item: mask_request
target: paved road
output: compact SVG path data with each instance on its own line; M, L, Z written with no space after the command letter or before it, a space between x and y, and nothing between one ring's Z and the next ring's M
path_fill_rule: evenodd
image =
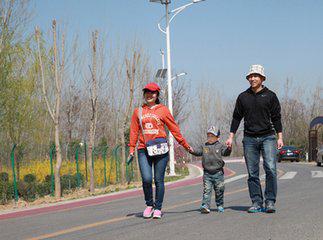
M106 239L110 240L117 239L127 240L132 239L152 239L156 240L175 239L223 239L255 240L314 239L323 239L323 169L315 166L293 163L282 163L278 165L280 172L278 185L279 189L277 207L277 214L247 214L246 210L250 204L245 177L246 172L244 163L228 163L228 167L237 173L227 179L225 198L225 213L221 214L213 210L209 215L201 215L198 210L201 198L201 183L166 190L163 220L145 220L141 218L141 212L144 207L142 195L116 200L111 202L36 215L0 220L0 239Z

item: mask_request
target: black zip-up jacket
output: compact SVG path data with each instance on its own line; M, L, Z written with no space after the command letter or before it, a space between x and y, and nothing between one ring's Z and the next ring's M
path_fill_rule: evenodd
M237 99L235 107L231 124L230 132L236 133L236 132L243 117L244 119L244 134L248 136L264 136L274 134L276 130L277 133L282 132L281 113L281 109L279 101L275 93L270 90L266 87L257 93L254 93L250 86L250 88L240 94Z

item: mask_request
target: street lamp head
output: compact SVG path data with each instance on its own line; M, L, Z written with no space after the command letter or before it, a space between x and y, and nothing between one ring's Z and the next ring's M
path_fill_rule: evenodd
M187 75L187 73L186 72L182 72L182 73L176 75L176 77L179 77Z
M159 3L163 4L167 4L171 3L171 0L150 0L150 2Z
M193 0L193 3L198 3L206 0Z

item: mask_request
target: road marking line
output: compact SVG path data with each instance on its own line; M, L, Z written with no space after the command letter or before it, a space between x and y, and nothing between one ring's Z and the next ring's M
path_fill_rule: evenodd
M121 217L103 221L93 223L74 227L68 229L55 232L54 233L46 234L37 237L31 238L27 239L29 240L35 240L42 239L51 238L66 234L79 231L82 230L84 230L95 227L121 221L127 219L134 218L134 216L127 216L125 217Z
M292 172L287 172L281 177L278 179L283 180L292 179L296 176L297 172L290 171Z
M136 216L134 215L131 216L119 217L108 220L93 223L74 227L68 229L55 232L38 236L36 237L25 239L28 240L39 240L49 238L51 238L66 234L83 230L113 223L118 222L125 220L134 218ZM197 203L201 201L200 197L199 199L179 204L164 208L166 210L170 210L179 207ZM248 190L248 186L234 191L229 192L225 192L224 195L226 196L241 192ZM278 172L283 173L283 172L278 169ZM262 180L261 185L265 184Z
M56 232L51 233L42 235L36 237L25 239L28 240L39 240L44 239L57 237L66 234L84 230L96 227L113 223L118 222L125 220L134 218L136 216L134 215L130 216L128 216L115 218L111 219L84 225L82 225L70 228L65 230L61 230ZM165 208L165 210L169 210L180 207L188 205L197 203L201 201L200 197L199 199L179 204L169 207ZM248 190L247 186L246 188L239 189L234 191L224 193L225 196L230 195Z
M238 175L234 177L227 179L224 181L225 184L228 183L238 180L244 178L248 176L248 174L240 174L242 175Z
M322 178L323 176L323 171L311 171L311 177L314 178Z
M134 218L136 216L132 215L134 216L129 216L114 218L115 219L106 220L89 224L83 225L78 226L48 234L41 235L37 237L31 238L26 239L28 240L37 240L49 238L53 238L62 235L92 228L112 223L119 222L125 220ZM201 199L191 201L182 203L169 207L163 208L166 210L170 210L179 207L197 203L201 201ZM227 182L231 182L245 177L248 175L246 174L242 174L244 175L239 175L235 177L229 178L231 179L226 179ZM245 191L249 188L244 188L233 191L224 193L225 196L244 191Z
M265 180L266 178L266 174L262 174L260 177L260 180Z

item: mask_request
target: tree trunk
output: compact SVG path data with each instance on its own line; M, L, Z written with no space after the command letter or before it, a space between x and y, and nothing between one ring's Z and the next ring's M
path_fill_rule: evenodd
M62 161L61 151L59 139L60 131L59 125L60 113L61 95L62 85L65 63L65 36L66 35L62 34L62 38L61 53L62 57L60 62L58 55L57 33L56 26L56 20L53 20L52 23L53 45L53 53L52 64L51 66L54 71L53 75L55 92L54 108L52 109L50 98L48 97L47 93L45 77L45 73L42 60L42 56L40 42L40 32L38 28L36 28L35 33L37 42L38 52L38 57L41 77L42 87L42 92L44 97L48 112L54 124L55 132L56 161L55 174L55 196L58 200L61 196L60 172Z
M94 178L94 171L92 162L93 160L94 141L94 123L95 122L91 121L90 130L90 135L89 148L89 152L88 163L87 165L89 169L90 177L90 192L93 193L94 193L95 189Z
M97 99L97 44L98 32L96 31L92 33L92 70L89 66L91 73L91 85L90 89L91 93L91 106L92 112L90 126L90 133L89 137L90 141L89 146L89 154L88 163L90 175L90 192L93 193L95 192L94 174L93 157L94 143L96 127L97 119L97 106L98 108Z
M125 184L126 180L125 168L126 156L126 146L124 134L125 132L123 127L120 132L121 149L121 156L122 154L121 159L121 183L124 184Z
M55 142L56 154L56 158L55 177L55 196L58 200L61 196L61 188L60 175L61 163L62 165L61 150L59 140L59 124L58 120L55 124Z

